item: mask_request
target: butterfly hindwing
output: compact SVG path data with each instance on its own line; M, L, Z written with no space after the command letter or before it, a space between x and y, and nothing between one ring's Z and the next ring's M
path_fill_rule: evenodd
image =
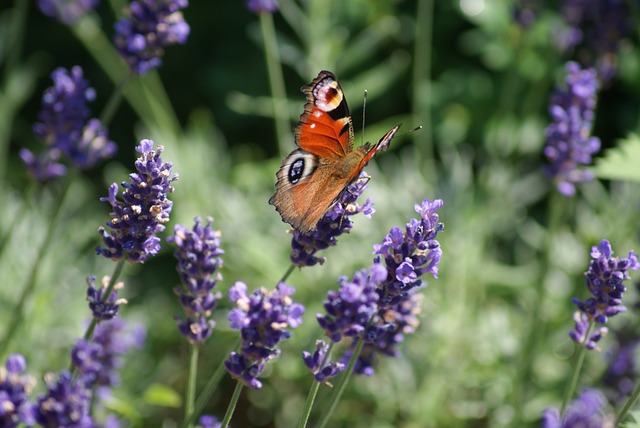
M344 94L334 74L328 71L321 71L311 83L301 88L307 99L303 113L298 124L295 129L295 139L298 146L306 151L328 159L341 157L352 151L354 134L350 112Z

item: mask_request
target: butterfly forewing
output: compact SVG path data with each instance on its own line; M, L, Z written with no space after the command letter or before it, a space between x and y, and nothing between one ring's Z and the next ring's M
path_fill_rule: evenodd
M341 88L334 74L328 71L321 71L315 79L308 85L303 86L302 90L308 99L304 107L304 111L295 130L296 144L304 150L324 158L335 158L343 156L353 149L353 127L347 103Z

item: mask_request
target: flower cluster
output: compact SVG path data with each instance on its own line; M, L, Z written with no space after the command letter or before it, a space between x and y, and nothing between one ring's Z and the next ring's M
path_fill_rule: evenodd
M33 424L33 405L28 401L28 397L35 385L35 379L31 377L21 375L26 369L26 362L24 357L18 353L8 356L5 367L0 367L0 426L10 428L17 427L20 423Z
M618 53L625 40L632 35L635 28L628 2L620 0L600 0L596 1L574 0L563 0L560 7L561 14L569 27L559 42L564 50L576 50L576 55L582 64L587 64L596 68L600 81L605 83L611 80L616 74Z
M119 385L118 371L122 364L122 356L129 352L132 347L141 348L144 343L146 331L142 326L136 326L130 329L125 324L119 317L109 321L98 324L95 329L93 336L90 340L79 339L71 351L71 359L73 367L77 369L84 384L90 388L97 386L110 387Z
M607 388L605 392L610 402L620 404L627 400L632 393L638 373L638 365L635 358L637 354L640 341L640 337L635 328L624 328L615 331L615 339L612 344L608 347L607 358L608 366L603 378L603 382Z
M330 346L325 342L319 339L316 343L316 351L312 354L306 351L302 351L303 360L305 364L311 371L314 375L314 379L318 382L329 384L328 379L337 375L345 370L345 364L341 362L329 362L327 353Z
M363 171L359 178L350 185L340 196L340 200L319 220L315 231L307 235L294 230L291 244L292 250L290 258L292 263L297 267L310 266L324 262L325 258L314 255L318 251L336 245L338 236L348 232L353 226L353 222L350 217L361 212L368 218L375 212L371 200L367 199L363 205L358 205L356 201L366 188L369 176Z
M46 15L57 19L67 25L71 25L84 16L99 5L100 0L38 0L38 5L42 13Z
M606 401L603 395L595 389L587 389L582 392L577 399L570 403L562 416L555 408L548 408L544 410L542 418L542 428L570 428L574 427L595 428L614 426L612 417L604 413Z
M112 230L108 232L103 226L97 230L103 238L104 247L99 246L96 250L98 254L114 260L119 260L124 257L131 262L144 262L147 258L156 254L160 248L160 239L155 235L164 230L172 209L172 202L167 198L168 194L173 192L172 182L177 179L177 175L172 175L172 164L168 162L163 162L161 156L164 147L159 145L155 151L151 140L142 140L136 149L141 155L134 164L138 172L129 175L129 182L122 182L122 201L117 199L118 187L114 182L109 188L109 196L99 199L104 202L109 202L112 208L111 219L106 225Z
M115 317L118 313L120 305L128 303L125 298L118 298L118 291L124 287L124 283L120 282L115 284L109 296L105 296L110 280L110 276L104 276L99 286L95 287L96 276L91 276L87 278L87 300L94 319L97 321L109 320Z
M89 119L90 113L87 102L95 100L95 92L83 77L83 71L78 65L69 71L63 68L56 69L51 75L54 85L45 91L42 101L42 108L38 117L39 122L34 125L34 133L46 144L46 150L37 156L27 149L22 149L20 155L32 175L39 181L46 181L66 174L66 167L59 162L65 157L77 169L87 169L114 155L116 151L116 145L108 139L106 129L98 119Z
M34 409L34 417L36 422L45 427L67 427L90 428L95 426L94 422L90 414L91 391L86 386L83 382L74 382L71 373L64 371L57 377L52 374L45 375L45 382L47 386L47 392L39 397L36 405Z
M202 415L199 419L196 428L222 428L222 422L217 419L216 417L209 415Z
M220 232L212 229L211 224L213 220L209 218L207 224L203 225L200 218L196 218L192 231L181 224L175 226L173 236L167 238L167 242L173 242L179 248L173 253L178 262L177 268L183 285L174 289L186 314L186 319L178 319L178 330L192 344L200 343L209 337L215 324L210 318L217 301L221 298L220 293L214 293L213 289L221 278L221 274L215 272L222 267L222 261L220 257L224 252L220 247Z
M228 317L232 329L240 329L241 335L241 346L240 353L232 352L225 362L225 367L232 376L240 380L246 385L255 389L261 388L262 384L257 378L263 371L267 362L279 355L279 351L276 347L280 342L289 338L292 333L286 328L295 328L301 324L305 306L293 302L290 296L294 293L294 289L283 283L279 283L276 289L271 291L261 288L250 295L246 295L247 285L241 282L237 282L229 289L229 300L236 303L237 308L231 311Z
M592 296L583 301L573 297L572 302L576 305L579 311L573 315L576 322L575 330L570 331L570 337L576 342L582 344L589 349L594 349L597 343L607 332L606 327L599 327L587 337L590 323L605 324L609 318L627 310L622 304L622 297L626 289L622 282L629 278L628 270L639 270L638 255L630 251L627 258L620 258L612 257L613 253L610 243L606 240L602 240L599 246L593 246L591 253L592 260L585 275L587 287Z
M277 11L278 7L277 0L247 0L247 7L250 11L255 13L264 12L273 12Z
M578 167L591 164L591 156L600 150L600 142L599 138L591 136L597 94L599 86L594 69L582 69L575 61L567 64L566 88L557 90L551 100L549 111L553 121L546 129L547 144L543 152L550 163L546 168L546 172L554 179L558 191L566 196L573 196L575 192L575 184L593 179L591 171L579 170Z
M187 7L188 0L138 0L132 2L128 9L128 16L115 23L115 31L114 42L120 54L134 74L144 74L160 66L162 62L160 58L164 53L164 48L172 44L184 44L191 29L184 19L181 10Z

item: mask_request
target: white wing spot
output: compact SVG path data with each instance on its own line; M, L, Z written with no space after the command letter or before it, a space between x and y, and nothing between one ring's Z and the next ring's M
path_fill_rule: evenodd
M315 122L314 124L313 122L310 126L311 129L315 128L316 126Z
M316 111L313 113L315 117L319 117L318 118L322 116L322 113L320 111Z

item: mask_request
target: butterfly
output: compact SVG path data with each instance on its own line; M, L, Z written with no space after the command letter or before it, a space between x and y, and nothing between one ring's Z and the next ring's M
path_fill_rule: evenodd
M396 125L390 130L373 146L366 143L354 149L354 131L348 106L342 90L333 72L322 70L311 83L301 88L307 99L303 112L294 132L297 148L285 157L276 175L277 179L274 195L270 198L269 203L274 206L284 221L303 234L308 234L314 231L318 222L329 209L339 200L341 195L351 183L358 179L363 168L377 153L386 149L400 125Z

